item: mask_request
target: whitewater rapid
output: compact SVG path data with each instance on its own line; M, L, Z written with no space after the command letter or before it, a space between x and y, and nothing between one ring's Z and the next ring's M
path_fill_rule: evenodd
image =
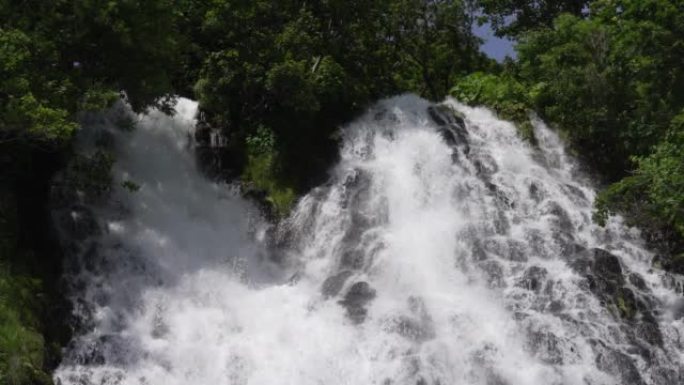
M619 218L612 218L604 229L591 222L594 188L564 149L562 141L540 121L534 121L536 147L519 138L515 127L482 108L469 108L451 99L437 106L410 94L381 101L355 122L343 128L339 163L331 170L329 182L302 197L290 217L277 225L269 224L231 186L206 180L196 166L192 139L197 103L179 98L174 118L155 111L139 116L136 130L122 131L108 117L87 124L84 144L105 134L115 155L113 190L106 201L76 202L60 215L76 227L89 217L90 229L81 237L66 229L62 237L70 252L66 270L78 328L54 377L60 384L261 385L286 384L534 385L677 384L684 380L684 320L671 310L681 299L673 277L650 267L651 255L635 230L624 227ZM124 181L133 182L137 188L122 188Z

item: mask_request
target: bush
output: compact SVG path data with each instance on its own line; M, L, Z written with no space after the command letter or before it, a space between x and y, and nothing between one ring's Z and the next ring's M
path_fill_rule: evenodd
M516 123L522 137L534 143L535 142L533 128L530 119L531 111L529 94L525 86L510 75L499 75L476 72L458 81L456 86L452 88L450 93L458 100L469 105L483 105L492 109L503 119Z

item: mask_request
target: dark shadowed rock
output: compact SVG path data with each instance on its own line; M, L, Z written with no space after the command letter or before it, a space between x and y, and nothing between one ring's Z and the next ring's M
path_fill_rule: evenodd
M632 358L619 351L608 348L604 348L603 352L598 353L596 359L597 366L602 370L615 376L621 379L622 384L637 385L646 385L637 368Z
M570 232L574 231L574 226L567 211L562 208L557 202L551 202L546 212L546 213L555 216L554 221L558 227L561 231Z
M75 241L82 241L91 236L99 235L100 231L99 226L95 215L90 208L80 205L74 205L69 209L62 212L60 218L58 218L62 231L67 232L66 238Z
M582 202L587 201L587 198L583 191L578 187L574 185L570 184L564 184L563 186L563 190L576 202Z
M340 262L341 266L345 268L353 269L358 270L362 268L364 264L364 255L363 251L355 248L344 251L342 255Z
M429 106L427 111L431 119L439 126L438 131L442 136L446 143L451 147L460 146L464 154L468 154L470 150L468 139L469 136L466 128L464 119L459 114L448 107L443 105Z
M538 292L542 289L543 283L546 278L547 274L547 270L541 267L537 266L532 266L525 271L522 278L517 284L519 286L531 291Z
M646 287L641 277L634 273L628 275L629 282L623 274L623 270L618 257L605 250L598 248L594 248L574 256L569 263L570 267L580 275L586 278L587 287L601 302L608 309L625 322L623 328L634 347L644 346L635 353L640 355L646 359L650 359L651 349L645 345L656 346L662 346L663 342L662 332L652 312L658 305L657 301L646 293L633 290Z
M542 191L541 193L540 189L537 184L533 182L533 183L530 184L528 191L530 196L533 200L537 202L541 202L543 198Z
M504 277L503 270L499 262L492 260L485 260L477 264L484 274L483 274L487 282L490 287L504 287Z
M365 319L367 312L365 305L373 299L376 295L376 291L366 282L355 282L350 288L343 299L339 303L346 308L348 317L355 323L362 323Z
M454 132L448 128L446 127L441 127L437 130L447 144L451 147L455 147L459 143Z
M672 315L675 320L678 320L684 318L684 298L679 298L674 304L672 308Z
M564 355L560 338L548 331L540 331L528 330L527 348L532 352L543 362L554 365L559 365L563 364L563 359Z
M631 272L628 277L628 280L632 285L638 289L643 291L647 291L648 289L645 282L641 276L637 273Z
M656 346L662 346L663 342L663 337L657 322L650 313L646 313L636 324L634 328L635 336L636 337L645 341L651 345Z
M340 292L348 278L353 274L350 270L346 270L334 275L329 277L323 282L321 290L324 297L328 298L336 296Z
M602 249L594 248L592 250L594 261L594 269L595 273L601 276L619 281L623 281L621 266L618 257Z

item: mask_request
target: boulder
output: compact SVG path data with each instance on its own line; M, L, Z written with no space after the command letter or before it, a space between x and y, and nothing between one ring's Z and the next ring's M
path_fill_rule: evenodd
M427 112L431 119L439 126L438 131L442 136L447 144L451 147L459 146L466 155L470 152L470 148L468 138L469 137L463 117L455 111L444 105L435 105L428 107Z
M363 323L367 314L367 310L365 307L376 295L376 291L366 282L361 281L353 284L347 292L343 300L339 301L339 304L346 308L348 317L355 323L358 324Z
M336 296L342 289L347 279L352 276L352 272L348 270L344 270L334 275L329 277L323 282L321 290L324 297L328 298Z
M537 266L532 266L524 272L523 276L516 285L518 286L537 293L541 290L547 275L547 270L541 267Z

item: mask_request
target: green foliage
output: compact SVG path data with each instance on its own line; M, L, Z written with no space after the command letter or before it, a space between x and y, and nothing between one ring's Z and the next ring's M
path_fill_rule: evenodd
M43 337L40 333L40 321L37 315L40 304L38 295L41 291L41 282L34 278L27 277L12 271L10 263L18 260L27 260L31 257L20 250L17 243L17 234L15 222L17 217L16 201L11 194L4 190L0 190L0 383L7 384L50 383L49 377L42 372L44 357L43 353L44 345Z
M139 191L141 187L137 184L135 182L128 180L126 180L121 183L121 186L125 189L130 192L135 192Z
M7 384L50 383L49 377L42 373L44 341L40 333L35 329L37 320L31 319L32 312L36 309L28 310L31 298L37 290L37 285L33 282L10 276L4 271L0 275L0 382Z
M633 0L616 2L607 0L593 2L590 17L583 19L566 14L555 19L553 29L537 30L524 35L518 47L520 76L537 90L533 99L534 106L541 115L562 129L578 153L610 180L617 181L634 166L630 158L649 154L653 146L663 139L670 121L684 104L684 70L677 62L684 54L684 13L669 1L654 0L642 1Z
M383 0L357 1L328 0L312 2L289 1L218 1L200 6L193 2L186 2L189 9L181 12L194 22L184 24L198 45L191 54L201 65L194 87L196 96L213 126L223 128L246 164L275 167L268 175L280 180L288 180L293 191L300 192L315 184L330 165L336 146L332 138L337 127L377 98L406 91L418 92L430 98L441 99L457 77L488 63L478 51L479 42L470 31L470 20L462 1ZM241 147L262 126L272 127L275 157L257 161ZM250 182L256 174L266 179L267 173L252 171L242 173Z
M6 127L24 127L23 136L29 140L62 141L69 139L76 128L76 124L68 118L68 112L62 109L51 108L38 101L32 94L28 93L18 98L11 98L6 105L7 110L5 116L5 121Z
M684 237L684 124L684 111L673 119L670 134L654 150L650 155L634 158L638 166L633 174L612 185L601 193L597 201L596 219L602 224L610 213L625 213L631 224L654 227L658 229L665 227L672 227L680 237Z
M494 110L503 119L516 123L522 137L534 143L535 141L530 116L532 112L529 92L526 87L512 76L506 74L498 75L476 72L458 81L450 93L461 102L472 105L484 105Z
M535 1L525 0L477 0L478 5L482 8L481 22L490 22L497 36L519 36L529 31L552 27L556 17L563 13L579 16L584 14L587 6L592 0L539 0Z
M101 87L94 87L87 90L83 96L78 107L79 111L93 111L95 112L104 110L110 107L119 100L119 93L115 91Z
M275 147L275 137L273 131L264 126L259 126L256 133L246 139L247 153L247 162L243 172L242 178L250 184L252 188L266 192L268 201L273 207L278 215L283 216L289 211L296 198L295 193L289 182L278 173L279 164L278 153Z
M620 288L616 291L614 300L618 315L625 319L633 319L637 312L636 304L634 300L634 296L628 289Z
M261 125L257 127L257 128L255 133L246 138L246 145L250 154L259 154L270 153L275 150L275 136L272 130L265 126Z
M277 154L269 153L249 154L247 164L243 172L243 179L247 181L255 189L267 192L267 201L272 204L277 214L283 216L288 213L296 198L296 195L293 189L279 179L277 158Z
M140 110L172 91L170 80L174 72L174 63L180 56L172 0L135 1L131 0L120 1L88 0L50 2L3 0L0 4L0 19L4 20L0 32L0 72L4 75L0 81L0 143L10 141L30 146L47 144L60 147L68 144L76 128L76 111L105 109L117 99L119 90L125 90L133 107Z
M112 185L111 168L115 160L112 155L102 150L97 150L92 155L79 154L75 154L67 169L64 174L64 179L63 183L67 184L70 188L84 193L86 197L95 199L104 195L111 191ZM123 186L132 188L134 186Z

